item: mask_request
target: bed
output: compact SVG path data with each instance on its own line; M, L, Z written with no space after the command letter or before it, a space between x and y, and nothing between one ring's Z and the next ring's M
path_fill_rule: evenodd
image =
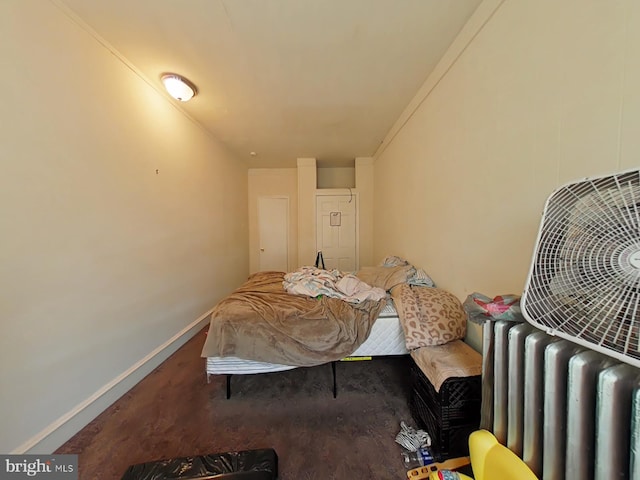
M388 302L382 310L372 327L369 336L357 349L347 356L347 358L382 356L405 355L409 353L406 348L404 333L393 302L389 298ZM206 357L206 371L208 380L210 375L225 374L249 374L283 371L299 367L295 366L278 364L245 359L234 356L222 357L218 356Z
M392 300L388 298L387 303L375 321L367 338L356 350L341 360L360 360L378 357L409 355L405 342L405 335ZM206 358L206 367L207 381L210 382L210 375L226 375L226 395L229 399L231 395L231 375L239 375L278 372L299 368L298 366L286 365L245 359L234 356L222 357L214 356ZM337 390L335 366L335 361L332 361L333 383L333 396L337 397Z
M331 363L336 396L335 362L346 359L408 354L407 324L403 322L408 312L403 312L401 300L388 294L397 285L407 283L416 270L410 266L393 266L384 268L374 267L370 270L362 270L355 275L304 267L293 273L277 272L258 272L250 276L245 283L216 305L213 311L202 354L206 359L206 372L208 381L211 375L227 375L227 398L230 397L231 376L284 371L296 368Z

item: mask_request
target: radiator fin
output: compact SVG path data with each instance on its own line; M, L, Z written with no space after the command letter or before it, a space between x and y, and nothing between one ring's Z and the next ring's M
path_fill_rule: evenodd
M640 389L636 389L633 396L633 400L631 430L632 428L630 453L631 455L630 463L631 479L640 479Z
M589 350L581 352L570 359L569 363L567 397L567 444L565 474L565 480L581 480L594 478L595 438L595 426L597 383L599 373L613 364L613 361L601 354Z
M509 367L508 401L508 414L507 447L519 456L522 456L523 450L524 408L524 373L525 369L524 364L524 356L525 341L528 335L533 332L533 328L527 324L523 323L515 326L509 330L509 343L508 347Z
M543 460L544 388L544 352L547 346L557 340L537 330L525 339L525 364L524 387L525 391L524 406L523 459L532 471L541 479Z
M543 445L543 478L551 480L564 480L565 470L565 465L567 410L567 384L568 370L570 358L580 351L568 341L559 341L549 345L545 350L544 381L544 422Z
M630 456L631 420L631 402L633 389L638 386L638 368L620 364L602 371L599 377L596 410L596 460L607 458L607 461L596 461L595 470L595 480L606 480L614 478L625 478L630 469L631 460Z
M481 413L480 428L491 431L493 430L494 415L493 417L494 407L494 340L495 338L494 329L491 324L491 328L487 327L483 328L483 339L482 376L482 392Z
M494 397L494 413L493 432L498 441L506 446L507 440L508 410L508 387L509 373L508 340L509 330L513 325L513 323L507 322L499 322L495 328L495 336L496 340L495 347L494 370L494 386L495 390Z

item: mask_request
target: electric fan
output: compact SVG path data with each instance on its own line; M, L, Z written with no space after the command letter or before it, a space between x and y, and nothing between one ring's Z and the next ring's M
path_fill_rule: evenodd
M640 367L640 170L632 170L613 175L589 178L562 186L551 194L546 202L529 274L521 301L522 314L529 323L549 333Z

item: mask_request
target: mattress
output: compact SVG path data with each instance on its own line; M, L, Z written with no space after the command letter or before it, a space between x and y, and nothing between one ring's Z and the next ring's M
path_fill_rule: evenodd
M404 332L392 302L389 301L376 320L367 339L360 347L349 356L353 357L400 355L408 354L405 344ZM207 357L206 362L206 369L207 375L214 374L251 374L283 371L298 368L294 366L275 364L243 359L236 357Z

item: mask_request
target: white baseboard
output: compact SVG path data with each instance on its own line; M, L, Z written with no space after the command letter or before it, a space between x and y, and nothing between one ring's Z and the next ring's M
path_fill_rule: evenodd
M11 454L51 454L134 386L203 328L208 322L212 309L194 321L120 375L105 385L88 398L59 418L14 450Z

